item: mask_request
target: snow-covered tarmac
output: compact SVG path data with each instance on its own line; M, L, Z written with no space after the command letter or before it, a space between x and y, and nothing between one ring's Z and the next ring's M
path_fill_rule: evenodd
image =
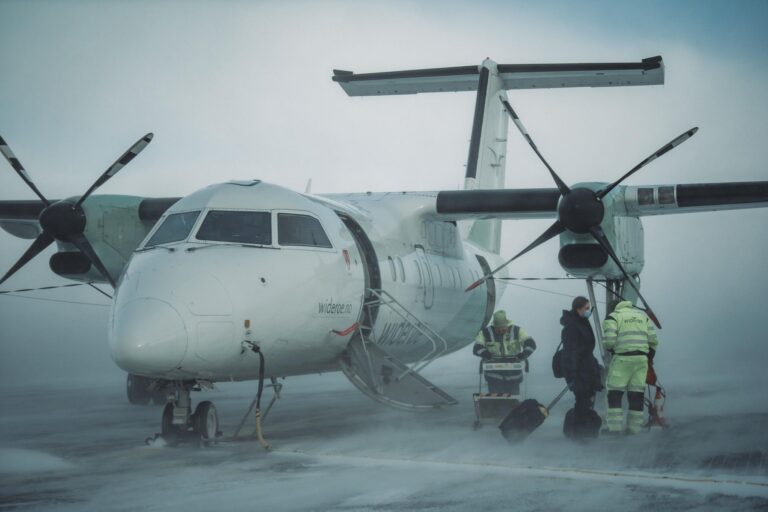
M570 401L565 401L523 445L508 446L494 427L473 431L470 374L457 377L437 367L429 377L461 401L450 410L416 414L391 410L364 397L339 374L287 379L282 397L266 422L265 433L275 450L267 454L256 442L223 442L207 448L146 446L142 440L158 430L161 408L128 405L120 381L88 389L40 387L5 391L1 400L0 435L0 510L104 511L109 510L274 510L362 510L623 510L753 510L768 509L768 413L720 409L707 414L709 398L692 389L677 389L676 402L690 405L671 418L674 428L625 439L601 439L585 445L568 442L561 434L562 417ZM215 401L226 434L231 433L251 400L254 382L220 385L218 390L193 394L193 400L208 399ZM545 402L560 383L552 381L550 387L539 386L533 395Z

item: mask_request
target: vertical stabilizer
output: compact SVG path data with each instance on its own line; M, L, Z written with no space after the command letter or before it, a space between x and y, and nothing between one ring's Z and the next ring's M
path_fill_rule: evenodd
M481 189L500 189L505 187L505 172L508 119L504 111L501 100L507 97L496 63L489 59L485 59L480 67L480 71L472 130L467 163L464 188L468 190ZM485 250L499 254L501 235L501 219L476 220L463 228L463 236Z

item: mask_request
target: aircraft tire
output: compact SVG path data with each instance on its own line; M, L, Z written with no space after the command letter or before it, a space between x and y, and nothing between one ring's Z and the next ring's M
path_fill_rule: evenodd
M126 392L129 403L136 405L147 405L152 397L151 393L147 390L151 380L132 374L128 374L126 384Z
M219 421L217 412L215 407L211 401L204 401L199 403L195 410L193 417L194 419L194 431L199 434L204 441L213 440L217 434L219 426Z

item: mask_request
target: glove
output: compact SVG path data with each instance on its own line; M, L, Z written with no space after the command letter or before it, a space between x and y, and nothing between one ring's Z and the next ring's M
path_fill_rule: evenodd
M489 360L493 358L492 354L488 351L486 350L481 353L482 360Z

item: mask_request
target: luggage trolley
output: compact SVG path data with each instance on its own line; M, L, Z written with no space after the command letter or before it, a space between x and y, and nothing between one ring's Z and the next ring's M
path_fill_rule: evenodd
M496 425L513 409L525 399L524 374L528 369L525 361L521 361L516 357L511 358L494 358L490 360L481 360L479 370L479 377L478 392L473 394L473 399L476 417L473 427L476 430L484 424L492 423ZM509 381L518 381L518 393L483 393L483 373L490 371L505 375Z

